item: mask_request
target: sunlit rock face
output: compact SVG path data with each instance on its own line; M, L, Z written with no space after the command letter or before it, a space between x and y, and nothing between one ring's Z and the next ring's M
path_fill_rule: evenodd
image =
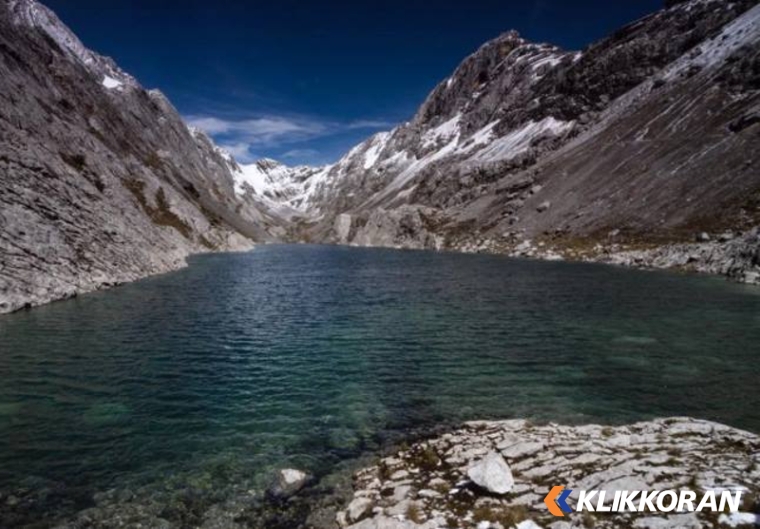
M32 0L0 1L0 273L0 312L7 312L181 267L188 253L250 248L254 239L264 240L275 223L251 201L242 200L234 192L233 168L204 134L188 129L169 101L157 90L148 91L112 61L85 48L76 36L48 9Z

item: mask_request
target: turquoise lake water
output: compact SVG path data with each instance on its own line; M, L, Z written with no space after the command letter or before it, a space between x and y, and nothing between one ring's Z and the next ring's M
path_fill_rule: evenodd
M275 467L295 466L319 475L414 428L481 418L525 417L573 423L620 423L668 415L690 415L760 432L760 393L757 363L760 350L760 289L713 278L631 270L597 265L539 262L492 256L319 246L262 246L249 253L196 256L184 270L0 318L0 514L8 526L22 526L32 518L53 518L88 506L94 493L114 488L202 482L218 491L231 486L261 487ZM15 505L2 503L13 494Z

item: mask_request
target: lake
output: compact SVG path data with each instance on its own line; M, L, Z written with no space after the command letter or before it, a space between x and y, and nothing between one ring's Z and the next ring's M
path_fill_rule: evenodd
M622 423L668 415L690 415L760 432L760 393L757 364L760 340L760 289L715 278L630 270L600 265L522 260L498 256L301 245L271 245L247 253L198 255L181 271L0 318L0 517L9 528L68 515L92 504L93 494L110 490L156 490L190 485L217 494L264 486L274 469L291 466L322 476L340 464L404 436L411 429L485 418L527 417L537 421Z

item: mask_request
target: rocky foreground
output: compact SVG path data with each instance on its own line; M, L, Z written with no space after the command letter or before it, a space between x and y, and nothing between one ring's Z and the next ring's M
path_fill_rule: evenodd
M353 498L345 510L337 514L338 525L352 529L479 528L553 529L623 527L642 529L724 527L750 527L760 524L758 497L760 478L760 437L716 423L686 418L669 418L619 427L591 425L586 426L534 425L525 420L469 422L457 430L403 449L356 473ZM552 516L542 500L555 484L578 490L692 490L700 494L708 491L743 490L740 513L685 513L669 514L643 513L570 513L561 518ZM575 492L569 502L578 501Z
M77 510L70 494L54 483L25 483L17 490L0 492L0 527L17 528L95 529L138 528L175 529L457 529L584 529L617 528L642 529L748 527L760 526L760 436L712 422L683 418L667 418L617 427L593 425L580 426L536 425L526 420L487 421L471 422L452 430L444 429L392 450L379 459L368 453L359 460L344 461L326 475L314 476L304 470L282 469L274 473L267 485L248 472L225 476L207 472L179 472L157 483L126 483L79 500ZM659 513L572 513L555 518L543 502L548 492L558 484L573 490L568 503L575 508L581 490L693 491L701 496L709 491L743 490L739 512Z

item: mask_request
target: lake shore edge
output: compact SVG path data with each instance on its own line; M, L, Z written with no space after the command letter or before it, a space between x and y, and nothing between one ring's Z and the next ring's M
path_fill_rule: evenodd
M507 233L502 236L468 236L462 239L443 243L440 237L427 232L401 242L380 235L376 240L370 239L364 244L337 242L340 246L387 248L406 250L432 250L471 254L480 253L538 260L595 263L647 270L657 270L723 277L733 282L760 286L760 226L741 232L728 231L718 234L698 233L692 241L676 240L665 241L642 237L628 237L615 230L602 237L585 237L545 236L532 239Z
M173 254L167 254L166 258L158 260L150 269L140 271L126 270L116 273L112 272L104 273L93 273L83 275L77 284L57 282L51 287L42 288L24 293L8 294L6 299L0 298L0 317L7 315L37 308L57 302L69 300L90 293L104 291L145 279L159 276L181 270L189 266L187 260L195 256L212 253L217 254L246 252L254 250L259 244L251 243L232 244L228 247L214 251L180 252Z
M686 242L661 244L647 243L628 244L615 242L613 236L609 241L596 242L582 241L553 243L545 241L524 240L518 244L508 244L490 239L483 239L444 248L431 248L417 243L393 245L362 245L333 243L339 246L381 248L401 250L419 250L448 251L467 254L480 253L549 261L582 262L604 264L636 269L689 273L724 277L733 282L751 285L760 285L760 227L736 236L727 234L713 239L705 234L705 240L690 243ZM156 269L138 273L131 271L115 276L110 275L83 280L81 285L63 285L58 288L21 296L9 296L5 303L0 304L0 316L31 309L93 292L105 290L144 279L180 270L188 266L187 258L208 253L233 253L250 251L262 243L251 243L210 252L196 252L183 254L162 264ZM269 244L302 244L295 242L283 241Z

